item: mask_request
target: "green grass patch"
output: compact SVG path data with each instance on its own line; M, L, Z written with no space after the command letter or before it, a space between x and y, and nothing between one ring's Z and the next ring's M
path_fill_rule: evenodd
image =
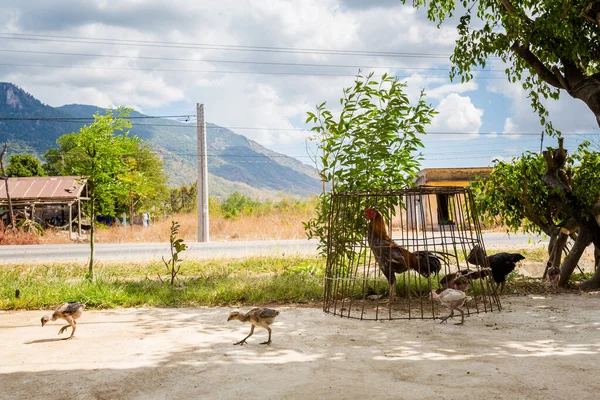
M159 279L159 274L165 277L165 266L159 263L114 265L98 265L96 269L96 279L92 282L85 279L86 266L77 264L28 265L0 266L0 309L36 309L49 307L67 301L82 301L89 308L106 308L152 306L170 307L260 304L276 302L303 303L322 299L324 260L319 258L312 259L300 258L254 258L245 260L227 260L191 261L184 263L180 276L173 286ZM14 295L17 288L20 293L19 299Z

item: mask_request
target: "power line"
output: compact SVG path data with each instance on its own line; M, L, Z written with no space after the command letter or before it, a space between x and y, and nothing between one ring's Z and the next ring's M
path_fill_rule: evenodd
M150 68L128 67L114 67L92 66L70 65L25 64L5 63L0 63L0 66L36 68L76 69L95 70L135 71L160 72L195 73L202 73L211 74L215 73L220 74L272 75L275 76L311 76L334 77L356 77L356 74L319 73L315 72L292 72L270 71L244 71L222 70L205 70L183 69ZM475 76L474 79L498 80L503 79L507 77L494 77L484 76L486 77ZM447 78L447 76L437 75L420 75L421 77L436 78ZM398 78L409 78L413 75L393 75Z
M388 69L415 70L434 71L442 71L449 72L450 68L411 67L407 66L380 66L337 64L294 63L284 62L256 61L236 60L201 59L187 58L157 57L141 56L132 56L108 54L75 53L65 52L36 51L8 49L0 49L0 52L6 52L24 54L33 54L56 55L86 57L96 57L135 60L175 61L216 63L237 64L262 65L285 66L312 67L341 68ZM504 72L504 69L478 69L473 72Z
M492 136L491 139L509 136L534 136L539 137L539 132L509 132L505 133L499 132L470 132L448 131L430 131L425 133L428 135L473 136L474 139L478 136ZM75 117L77 118L63 117L0 117L0 121L34 121L57 122L80 122L93 121L93 117ZM304 132L313 133L311 129L297 128L256 127L234 126L207 126L207 129L217 130L221 129L236 130L252 130L275 131ZM132 126L166 127L173 128L183 128L196 129L195 123L186 124L180 121L174 121L174 124L133 123ZM192 119L196 116L191 114L189 115L142 116L128 117L124 119L148 119L171 118L187 118ZM586 132L562 132L562 135L573 136L599 136L600 132L596 133Z
M92 121L95 119L92 117L0 117L0 121L40 121L63 122L71 122L88 121ZM181 118L191 118L196 116L191 114L189 115L173 115L151 116L136 116L122 117L125 119L146 119Z
M0 39L9 40L17 40L51 42L128 46L151 47L178 48L229 51L263 52L278 53L311 54L354 56L404 57L411 58L449 58L450 54L399 52L356 50L328 49L285 47L215 44L180 42L157 41L85 37L69 36L14 33L0 32Z

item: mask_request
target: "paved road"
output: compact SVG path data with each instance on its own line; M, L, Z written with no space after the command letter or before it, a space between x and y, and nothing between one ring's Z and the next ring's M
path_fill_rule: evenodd
M202 243L194 242L188 243L190 247L184 256L195 259L242 257L266 255L313 255L317 253L316 248L317 244L316 240L272 240L270 241L247 241ZM0 263L41 262L76 261L86 261L89 256L89 244L66 244L64 245L36 245L0 246ZM117 244L96 244L96 257L98 261L159 259L169 254L167 243L119 243ZM503 233L490 233L484 235L484 242L488 248L512 248L521 247L540 242L544 243L544 238L525 235L511 235L510 237Z

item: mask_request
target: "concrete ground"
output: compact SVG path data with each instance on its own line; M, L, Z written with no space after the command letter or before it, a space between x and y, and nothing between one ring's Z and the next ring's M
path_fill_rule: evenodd
M257 330L244 347L231 345L249 332L249 326L236 321L226 322L230 308L128 309L85 312L78 325L77 338L69 341L60 340L57 333L62 324L57 321L41 327L40 319L44 312L0 312L0 399L11 399L381 399L596 399L600 390L600 294L503 297L503 311L470 316L462 327L419 320L378 322L349 320L324 314L317 308L276 307L282 312L273 326L273 343L269 346L258 345L266 339L266 331Z

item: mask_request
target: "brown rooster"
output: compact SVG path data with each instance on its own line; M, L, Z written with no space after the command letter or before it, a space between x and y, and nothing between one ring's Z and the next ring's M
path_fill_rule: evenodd
M394 301L395 293L396 273L403 273L410 269L413 269L423 276L427 277L432 274L438 274L441 269L441 258L447 255L444 253L436 253L429 251L417 251L412 253L395 243L388 234L385 222L380 212L372 208L366 208L365 213L370 221L368 229L368 243L381 271L388 281L389 287L389 302Z

